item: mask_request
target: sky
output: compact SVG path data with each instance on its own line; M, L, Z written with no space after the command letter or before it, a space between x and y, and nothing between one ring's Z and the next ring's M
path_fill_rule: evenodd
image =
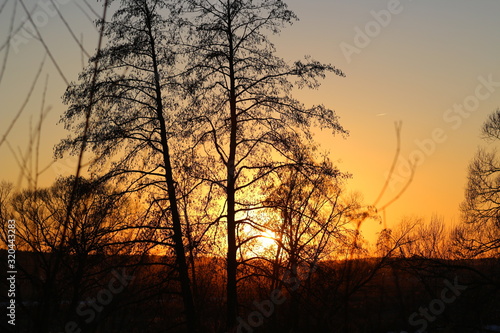
M469 163L480 145L487 145L480 137L480 129L487 116L500 106L500 22L497 17L500 12L500 1L494 0L419 0L362 1L358 0L291 0L285 2L301 19L272 38L279 54L289 62L309 56L326 63L330 63L346 73L345 79L329 74L317 91L301 90L294 95L307 104L322 104L336 111L343 126L350 134L345 138L318 131L317 140L341 170L353 174L347 189L361 194L365 204L374 204L386 181L396 150L395 123L401 123L401 153L384 196L377 204L378 208L395 198L411 177L410 166L412 162L417 164L412 181L402 195L384 211L386 226L392 227L405 217L416 216L428 219L433 215L441 216L449 226L460 221L459 204L463 201ZM0 60L2 64L0 86L0 141L13 121L17 119L4 142L0 146L1 178L23 187L28 183L20 167L23 158L27 158L32 172L38 166L39 186L48 186L59 175L73 174L76 164L75 157L53 162L53 146L68 133L57 123L65 107L61 98L68 82L76 80L87 57L80 50L65 24L69 25L73 33L90 55L96 50L98 33L92 21L95 15L83 0L22 0L33 17L46 46L29 35L30 25L24 22L26 15L20 2L7 1L0 14ZM365 231L373 234L384 226L370 220ZM97 13L102 13L102 1L86 0ZM42 112L41 141L36 145L35 135ZM13 38L8 48L6 42L13 15ZM66 21L62 21L51 4L56 4ZM31 94L30 89L40 68L40 74ZM58 72L51 56L60 68ZM51 57L46 54L46 48L50 50Z

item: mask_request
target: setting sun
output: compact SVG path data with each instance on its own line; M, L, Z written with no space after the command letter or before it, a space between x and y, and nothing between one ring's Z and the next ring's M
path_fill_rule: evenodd
M500 152L500 1L496 0L372 0L327 1L322 0L4 0L0 5L0 153L3 168L0 183L0 248L4 277L0 301L9 312L0 324L0 332L257 333L320 332L378 333L397 332L500 332Z
M245 257L257 256L268 257L275 255L277 248L276 237L275 233L268 229L259 225L260 226L255 226L248 223L244 223L242 228L241 237L242 241L249 240L242 248ZM261 220L263 219L262 214L257 213L252 215L254 219L258 216L260 216ZM266 214L264 219L269 219L268 215Z

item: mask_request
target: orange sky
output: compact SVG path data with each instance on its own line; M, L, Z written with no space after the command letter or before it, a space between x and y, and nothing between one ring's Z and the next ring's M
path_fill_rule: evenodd
M398 193L407 174L407 159L421 158L413 181L403 196L387 209L387 224L392 226L405 215L417 215L427 218L434 214L442 215L448 223L459 221L458 205L462 201L468 163L481 143L478 132L487 115L500 106L500 22L497 17L500 12L500 2L496 0L471 1L467 0L420 0L360 1L293 0L287 2L301 19L273 39L280 55L291 62L308 54L321 61L331 63L346 72L347 78L329 76L318 91L300 91L296 94L306 103L323 104L336 110L344 127L350 131L349 138L332 137L326 133L318 133L317 139L343 170L354 174L349 187L363 194L366 204L373 203L384 184L396 147L394 122L403 121L401 159L396 168L395 177L380 204L385 203ZM16 161L21 155L36 156L28 150L31 135L40 116L45 82L47 86L44 108L48 113L43 123L39 155L39 170L49 167L40 175L40 186L49 185L58 174L70 175L75 164L75 159L66 159L52 164L52 147L66 134L62 126L56 124L64 108L60 100L65 88L64 80L46 55L41 74L31 97L4 144L0 148L2 179L21 184L20 170ZM1 118L0 135L4 134L24 102L45 53L44 46L21 29L15 43L11 43L4 74L0 83ZM68 82L76 79L82 63L82 54L61 20L48 4L49 0L24 0L25 4L37 14L39 30ZM94 26L82 12L82 7L89 16L94 15L81 2L74 0L55 0L77 37L82 39L89 54L95 50L97 33ZM0 61L4 61L6 54L5 44L14 7L13 2L7 5L0 16ZM14 30L20 25L25 15L21 6L17 6ZM100 3L94 6L97 11L102 12Z

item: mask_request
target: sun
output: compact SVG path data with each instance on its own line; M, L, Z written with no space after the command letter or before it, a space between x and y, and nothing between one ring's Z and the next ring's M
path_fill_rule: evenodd
M243 251L245 254L245 256L269 256L276 252L277 247L276 236L274 232L266 228L259 227L259 228L254 227L249 224L245 224L242 229L241 237L245 239L252 239L246 243Z
M261 232L261 237L258 238L258 242L259 242L261 247L264 248L275 248L276 246L276 237L275 233L269 230L267 230L262 233Z
M276 253L277 246L275 233L267 229L263 232L258 233L255 244L252 249L255 254L259 256L266 257L271 256Z

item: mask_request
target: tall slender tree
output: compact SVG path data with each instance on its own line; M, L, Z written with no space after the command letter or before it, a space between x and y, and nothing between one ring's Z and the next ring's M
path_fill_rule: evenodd
M303 163L298 155L292 152L299 142L311 140L311 125L318 124L335 132L345 132L333 111L321 105L308 108L290 95L294 86L314 88L319 86L318 80L330 72L340 76L345 75L333 66L309 59L289 63L275 55L275 48L268 35L279 33L281 28L295 21L296 17L283 1L273 0L188 0L189 22L192 22L188 41L191 67L186 71L191 73L189 85L193 99L192 126L199 129L199 140L210 161L210 167L200 172L206 180L223 188L226 195L225 201L226 209L224 216L226 224L227 242L227 328L234 330L238 313L237 282L238 262L237 253L238 249L237 236L242 220L240 213L260 200L255 194L259 184L267 178L273 170L290 164Z
M111 177L120 177L128 182L130 192L148 187L154 202L158 202L169 219L165 225L171 239L177 265L189 331L196 331L197 321L184 245L183 229L176 188L175 172L172 160L174 142L178 133L175 121L177 112L176 101L169 97L175 90L174 78L179 74L175 69L177 28L172 2L163 0L123 0L110 21L99 21L98 25L104 25L104 35L109 43L89 61L98 63L96 83L92 79L96 70L91 65L80 74L80 82L70 84L63 98L69 106L61 120L72 134L55 148L58 157L68 151L73 152L86 137L81 133L85 125L84 115L87 108L92 107L87 146L96 156L93 166Z

